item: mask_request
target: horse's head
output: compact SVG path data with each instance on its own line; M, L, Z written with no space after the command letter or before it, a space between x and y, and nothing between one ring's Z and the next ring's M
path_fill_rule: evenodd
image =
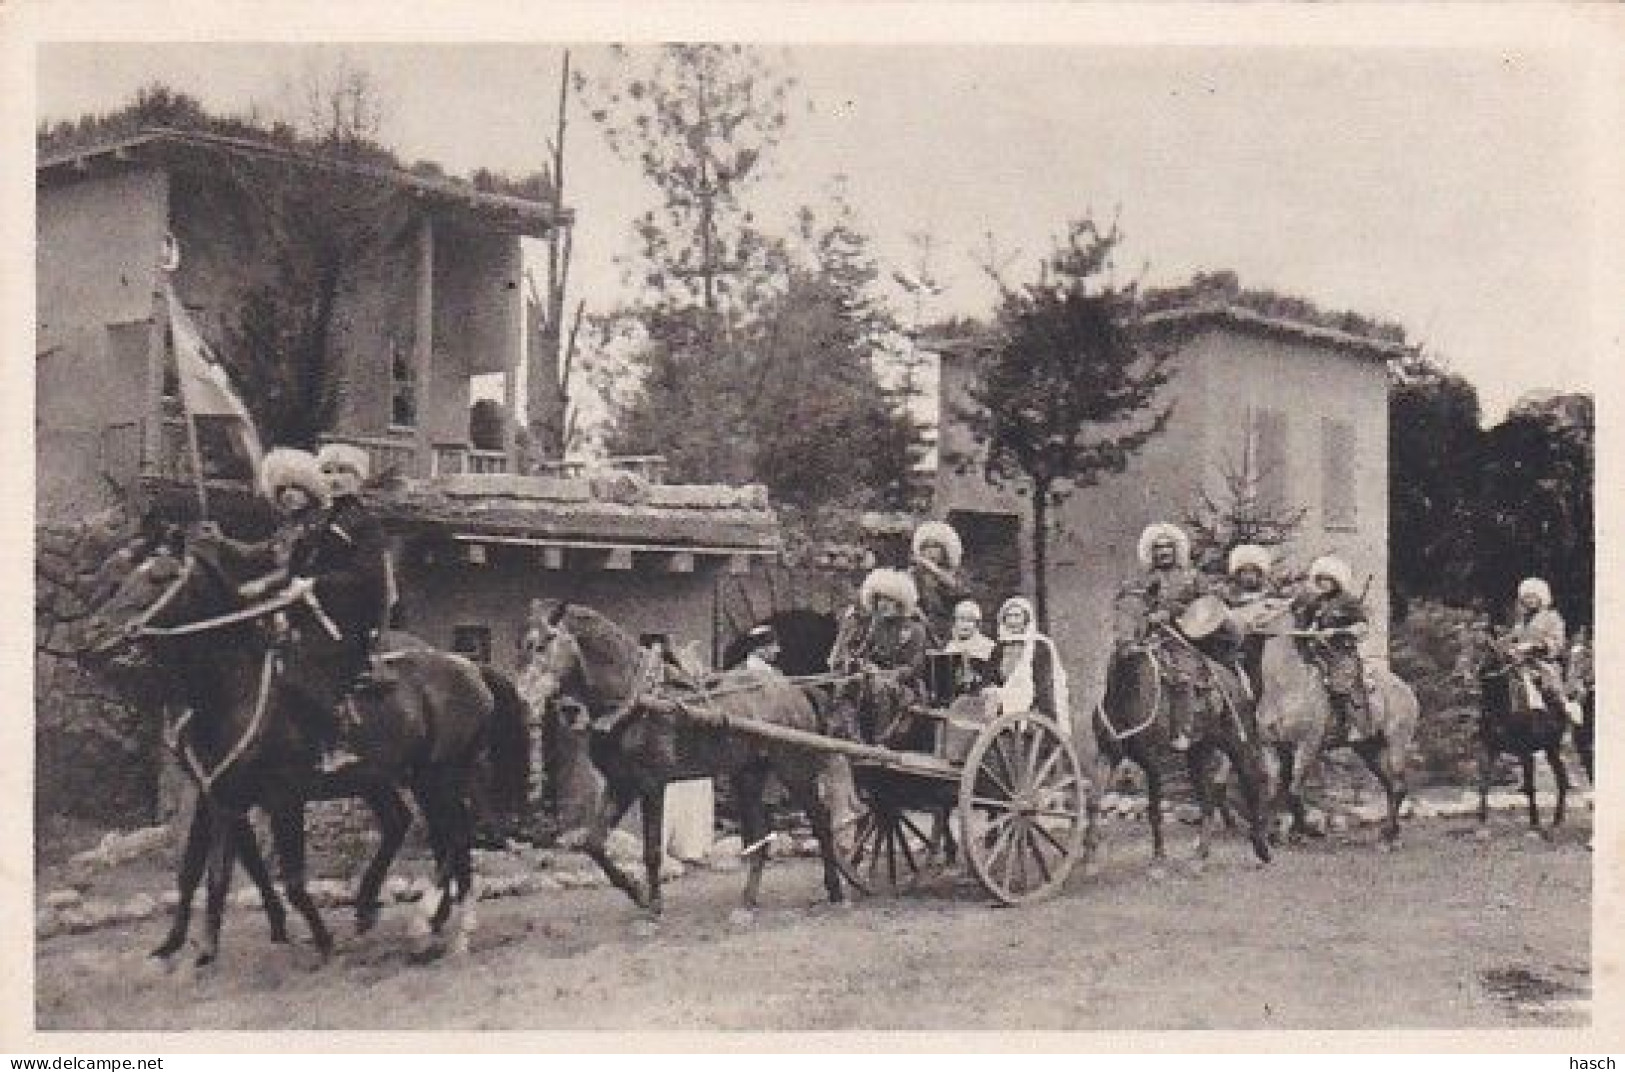
M1452 676L1458 683L1472 685L1487 679L1505 677L1517 661L1512 640L1486 622L1474 622L1460 629L1460 646Z
M171 525L160 532L145 533L120 552L122 576L109 582L110 591L87 621L83 636L87 658L93 663L139 662L142 644L152 636L150 631L202 619L228 610L238 602L232 581L225 576L208 540L200 537L189 541L186 532Z

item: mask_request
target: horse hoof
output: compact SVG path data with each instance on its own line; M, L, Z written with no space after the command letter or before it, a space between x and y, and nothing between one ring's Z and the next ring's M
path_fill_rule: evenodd
M1547 831L1540 829L1531 829L1525 833L1526 840L1535 841L1550 841L1550 835Z
M1166 868L1161 865L1154 865L1149 870L1148 875L1154 881L1160 882L1166 880L1168 876Z
M213 964L217 958L217 953L212 951L200 951L194 958L192 964L195 969L201 969L206 968Z
M737 927L748 927L754 924L756 920L756 911L751 908L739 907L730 911L728 918L730 925Z

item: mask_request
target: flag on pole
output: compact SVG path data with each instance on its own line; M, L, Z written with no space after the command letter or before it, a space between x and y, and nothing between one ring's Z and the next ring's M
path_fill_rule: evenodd
M174 291L171 281L165 276L162 284L169 320L173 355L182 403L197 432L200 461L221 471L219 475L252 478L258 471L264 451L251 416L234 389L229 375L199 332ZM247 472L229 472L246 465Z

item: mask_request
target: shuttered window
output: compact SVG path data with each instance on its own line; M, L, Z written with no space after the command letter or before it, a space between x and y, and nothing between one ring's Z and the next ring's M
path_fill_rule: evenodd
M1251 453L1253 476L1256 482L1260 508L1271 511L1291 508L1288 455L1288 428L1286 414L1280 410L1265 408L1253 409Z
M1323 524L1326 529L1344 530L1358 528L1357 444L1355 427L1350 421L1322 418L1322 504Z

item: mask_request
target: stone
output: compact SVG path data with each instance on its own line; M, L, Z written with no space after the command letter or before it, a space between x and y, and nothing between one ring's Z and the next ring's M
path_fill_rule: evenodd
M157 899L147 894L137 894L125 901L122 907L123 914L128 918L134 920L146 919L158 913L159 907Z
M643 852L642 840L627 832L616 828L610 832L605 843L605 850L610 857L617 861L641 861Z
M50 907L59 911L75 907L82 903L83 897L77 889L58 889L46 894L45 903Z

